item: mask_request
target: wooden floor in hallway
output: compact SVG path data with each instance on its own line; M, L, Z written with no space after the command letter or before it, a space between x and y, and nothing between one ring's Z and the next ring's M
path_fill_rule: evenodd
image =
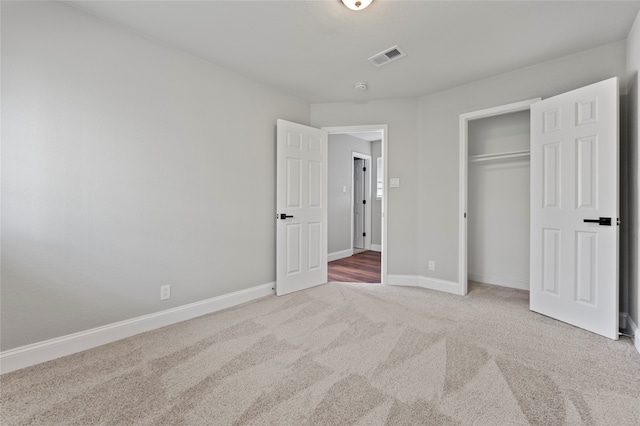
M344 258L334 261L328 263L328 277L329 281L342 282L381 283L381 253L374 251L365 251L349 257Z

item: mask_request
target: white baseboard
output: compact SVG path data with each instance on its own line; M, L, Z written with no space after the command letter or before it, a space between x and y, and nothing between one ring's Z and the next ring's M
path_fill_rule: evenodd
M631 335L634 336L633 339L634 345L638 352L640 353L640 330L633 320L633 318L629 316L627 320L628 324L628 331L629 329Z
M418 286L429 289L436 290L459 295L463 295L462 289L458 282L456 282L438 279L420 276L419 279Z
M410 275L391 275L390 273L387 277L387 285L406 286L413 286L418 287L418 276Z
M624 330L628 329L627 328L628 313L626 312L620 312L619 315L619 329Z
M374 251L378 252L382 252L382 246L377 244L371 244L371 250Z
M500 286L505 287L518 289L525 290L529 291L529 281L510 277L493 276L489 275L472 273L468 273L468 279L472 281Z
M387 279L388 285L411 286L419 287L428 289L441 291L458 295L462 295L462 289L458 282L454 282L421 276L413 275L388 275Z
M327 256L327 261L329 262L337 260L348 257L353 255L353 251L352 249L349 249L340 251L336 252L330 253Z
M0 352L0 373L2 374L86 350L138 334L156 329L248 302L256 299L274 294L273 289L275 283L268 283L262 285L212 298L119 322L64 336Z

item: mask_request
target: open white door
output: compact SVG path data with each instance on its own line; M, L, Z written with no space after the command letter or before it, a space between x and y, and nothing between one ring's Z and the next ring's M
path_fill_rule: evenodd
M354 158L353 163L353 194L354 192L353 201L353 223L354 234L353 237L353 249L365 249L365 206L364 202L365 198L364 184L365 184L364 174L365 160L360 158Z
M618 202L618 79L613 78L535 103L531 107L531 228L530 309L556 319L613 339L618 339Z
M327 282L327 190L326 185L328 157L328 140L327 131L314 128L282 120L277 120L277 262L276 292L278 296L304 289Z

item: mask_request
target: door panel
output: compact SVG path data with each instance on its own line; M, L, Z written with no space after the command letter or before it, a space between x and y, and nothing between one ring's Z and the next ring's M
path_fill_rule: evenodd
M560 255L560 230L554 229L543 229L543 271L542 275L543 281L542 290L544 293L557 296L559 287Z
M322 244L322 232L323 228L322 223L314 222L308 224L308 270L312 271L320 269L322 265L322 258L321 254Z
M325 185L328 159L327 152L327 132L322 130L278 119L277 126L277 201L276 294L281 295L304 289L327 282L327 190Z
M543 162L543 208L560 208L561 193L560 192L560 143L548 143L543 146L544 153Z
M301 178L302 163L300 159L296 158L287 158L286 192L287 196L286 203L287 208L301 208L301 200L302 196L301 191L302 190L301 186L302 176Z
M577 204L578 209L598 209L597 188L597 136L587 136L576 140L577 147L576 164L577 175L576 182Z
M365 211L363 203L364 196L363 185L364 183L362 170L364 165L364 160L360 158L354 158L353 162L354 182L353 181L354 189L354 215L353 219L354 223L353 248L363 249L365 247L363 234L364 232L364 221Z
M301 272L301 237L302 235L300 223L290 223L285 225L287 251L286 274L291 275L296 274Z
M597 283L597 278L596 273L598 246L597 241L598 236L596 232L590 232L578 231L576 234L576 284L575 301L588 304L592 306L596 307L595 298Z
M532 310L613 339L618 337L618 80L614 78L547 99L531 106L531 253L530 306ZM596 220L602 217L611 217L611 226L584 220Z
M308 192L309 200L309 208L315 208L319 209L322 208L322 191L323 187L322 180L323 176L322 169L322 162L310 160L308 164L309 186Z

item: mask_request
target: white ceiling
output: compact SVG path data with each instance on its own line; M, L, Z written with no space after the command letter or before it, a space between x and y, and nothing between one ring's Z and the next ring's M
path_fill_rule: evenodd
M255 1L152 1L68 1L74 6L193 54L201 58L278 89L308 103L341 102L419 96L524 67L626 38L640 7L640 1L393 1L375 0L369 8L359 12L348 10L339 0ZM409 56L379 68L368 62L367 57L398 44ZM365 81L370 89L364 93L354 90L354 82Z

